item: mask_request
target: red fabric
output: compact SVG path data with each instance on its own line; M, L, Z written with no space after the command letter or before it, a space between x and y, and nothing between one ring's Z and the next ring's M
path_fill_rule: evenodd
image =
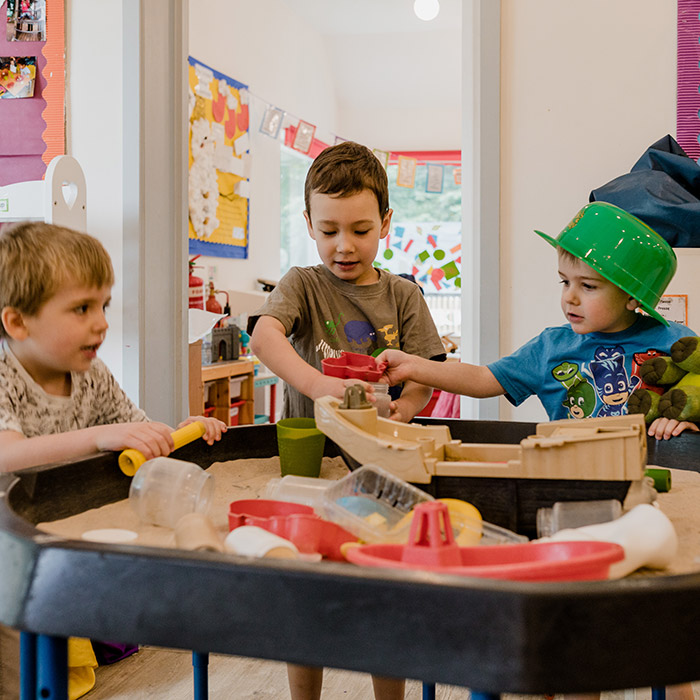
M443 391L441 391L431 414L432 417L457 418L457 420L460 416L460 397L458 395Z

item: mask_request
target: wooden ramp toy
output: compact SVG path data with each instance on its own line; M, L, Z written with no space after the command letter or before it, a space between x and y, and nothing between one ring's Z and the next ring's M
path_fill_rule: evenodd
M356 397L352 401L347 394L343 402L329 395L315 400L316 426L339 446L358 465L372 463L409 482L418 484L433 496L460 498L476 506L487 521L529 535L534 533L537 508L550 506L557 501L617 498L623 501L631 482L643 480L647 456L646 433L643 415L553 421L536 425L536 433L515 444L466 443L452 439L447 425L426 426L399 423L378 417L373 405Z

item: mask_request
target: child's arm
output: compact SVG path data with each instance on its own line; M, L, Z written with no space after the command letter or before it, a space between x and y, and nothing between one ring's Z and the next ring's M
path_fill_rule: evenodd
M405 382L400 397L391 403L391 411L390 419L402 422L409 422L426 406L432 395L433 388L409 380Z
M81 457L103 450L121 450L129 448L137 449L148 459L167 455L173 450L173 442L171 436L172 428L163 423L153 422L136 422L95 426L74 431L27 438L20 433L12 430L0 431L0 472L13 471L39 465Z
M653 420L648 429L648 435L657 439L662 439L667 440L674 436L677 436L686 430L697 432L700 430L696 424L688 421L679 421L674 419L662 418L664 417Z
M287 339L284 327L278 319L270 316L261 316L257 321L251 337L250 346L254 354L275 374L306 396L314 400L322 396L330 395L343 399L346 386L362 383L369 393L372 387L355 379L342 379L324 375L301 358Z
M386 362L385 378L393 385L409 380L453 393L479 398L484 398L502 395L506 392L493 374L487 367L455 362L436 362L396 350L386 350L377 357L377 362Z

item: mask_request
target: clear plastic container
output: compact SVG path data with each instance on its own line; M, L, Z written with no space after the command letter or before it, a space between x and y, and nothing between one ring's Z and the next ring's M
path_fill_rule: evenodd
M389 388L387 384L383 383L370 383L374 390L374 396L376 397L376 401L373 405L376 407L378 416L382 418L388 418L391 412L390 408L390 404L392 400L388 390Z
M264 499L277 500L307 505L315 508L320 502L325 489L338 482L333 480L293 475L287 475L281 478L274 478L269 481L263 496Z
M138 470L132 480L129 493L129 503L142 522L173 528L184 515L195 512L206 514L211 506L214 493L214 477L196 464L168 457L159 457L145 462Z
M538 508L536 519L538 537L548 537L563 529L576 528L611 521L620 517L622 513L622 506L619 500L612 499L602 500L557 502L550 508Z
M417 504L436 500L431 496L375 465L368 464L361 467L324 490L321 500L322 516L334 522L367 543L406 543L409 537L413 510ZM461 545L526 542L527 538L476 518L468 517L450 510L450 520L456 541Z

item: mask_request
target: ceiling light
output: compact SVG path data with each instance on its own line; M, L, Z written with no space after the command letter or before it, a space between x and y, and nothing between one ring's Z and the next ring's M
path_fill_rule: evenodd
M415 13L418 18L424 21L430 21L436 18L440 9L439 0L415 0L413 7Z

